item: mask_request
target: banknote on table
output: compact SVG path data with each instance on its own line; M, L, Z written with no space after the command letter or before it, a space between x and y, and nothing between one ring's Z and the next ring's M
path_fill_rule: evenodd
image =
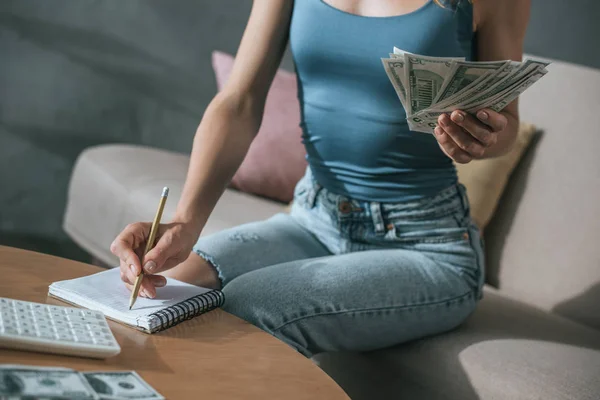
M157 392L134 371L101 371L97 372L83 372L82 374L101 400L125 400L129 399L144 400L164 400L164 397Z
M61 368L36 367L21 365L0 365L0 399L62 399L77 400L100 399L88 382L79 372L69 369Z
M499 112L547 73L548 62L529 59L519 62L509 60L485 62L466 61L462 58L431 57L410 53L394 47L388 58L382 58L384 69L397 94L406 113L409 128L414 131L432 133L437 125L437 120L440 115L459 109L473 114L484 107Z

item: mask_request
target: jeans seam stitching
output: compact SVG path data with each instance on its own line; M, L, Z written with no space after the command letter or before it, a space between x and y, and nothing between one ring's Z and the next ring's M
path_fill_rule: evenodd
M442 300L423 303L416 303L408 305L403 305L383 307L346 310L342 311L326 312L317 313L296 318L286 322L273 330L273 332L279 331L288 325L305 319L328 315L336 315L352 313L369 312L373 312L385 310L399 310L414 307L424 307L458 300L464 297L473 295L473 291L468 291L463 294Z

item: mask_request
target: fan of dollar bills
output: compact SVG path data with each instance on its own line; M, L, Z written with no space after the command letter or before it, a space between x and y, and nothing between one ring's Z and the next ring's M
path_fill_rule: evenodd
M424 56L410 53L394 47L393 51L388 58L381 58L385 69L406 112L408 124L411 130L433 134L439 115L459 109L472 114L483 108L488 108L498 112L508 105L534 83L547 73L546 67L550 63L529 59L519 62L509 60L488 62L469 62L462 58L445 58Z

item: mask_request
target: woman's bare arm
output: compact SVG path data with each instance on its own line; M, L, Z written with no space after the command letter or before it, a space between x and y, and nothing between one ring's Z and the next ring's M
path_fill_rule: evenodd
M515 100L499 113L489 109L479 110L476 117L459 110L455 111L450 115L442 114L438 120L439 126L434 131L441 148L450 158L459 163L467 163L474 159L488 158L501 155L509 151L514 143L519 127L518 100ZM492 61L509 59L517 61L522 60L523 44L529 17L531 0L474 0L475 21L478 38L478 61Z
M195 135L189 168L182 195L177 208L175 220L179 222L191 223L200 230L204 225L216 203L246 155L248 149L260 126L267 93L286 47L293 4L293 0L254 0L251 14L237 53L232 73L225 87L213 100L208 107Z
M166 282L163 276L153 275L170 269L186 260L216 203L244 158L252 141L260 127L266 96L286 46L293 4L293 0L254 0L250 17L240 45L231 75L224 89L212 100L205 113L195 135L189 168L181 197L173 221L159 227L156 246L142 257L142 252L149 234L150 223L140 222L128 225L111 244L111 251L120 258L121 278L130 289L142 269L141 258L143 258L145 275L142 282L142 294L153 297L157 286L163 286Z

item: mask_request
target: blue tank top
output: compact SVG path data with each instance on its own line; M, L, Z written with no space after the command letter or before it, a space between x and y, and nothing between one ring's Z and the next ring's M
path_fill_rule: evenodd
M440 7L431 0L418 10L407 14L389 17L364 17L345 12L331 6L321 0L295 0L290 30L290 43L296 66L301 110L301 124L308 162L315 179L329 191L361 200L385 202L409 201L432 195L456 183L458 178L453 163L440 149L433 135L409 131L405 112L384 70L381 59L389 56L395 46L409 52L431 56L474 58L474 40L472 16L472 7L468 1L461 1L455 10Z

